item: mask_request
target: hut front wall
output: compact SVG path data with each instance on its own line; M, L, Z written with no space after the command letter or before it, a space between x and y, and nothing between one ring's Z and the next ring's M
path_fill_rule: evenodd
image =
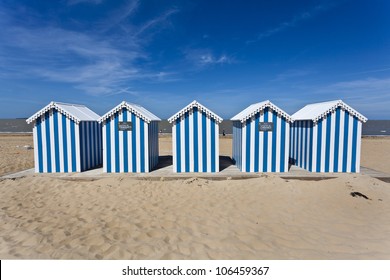
M37 119L36 119L33 127L34 147L35 172L41 173L68 172L81 172L79 133L79 125L55 109L52 109Z
M102 164L102 133L101 126L98 122L92 121L84 121L79 123L80 134L79 132L80 138L80 151L81 171L84 171L93 168Z
M337 108L335 112L329 114L324 118L320 120L315 124L311 121L298 121L294 122L291 132L291 147L290 156L294 164L310 171L315 172L360 172L361 131L362 127L362 123L357 118L341 108Z
M174 172L219 172L219 123L213 119L207 116L205 112L199 111L197 107L195 107L174 121L172 130L173 138L173 168Z
M149 158L149 147L148 149L149 136L148 123L138 117L133 113L129 112L126 108L124 108L103 122L103 170L108 173L137 172L137 173L150 171ZM132 125L132 131L119 131L118 126L119 121L131 121Z
M288 160L290 123L274 111L266 107L265 109L246 121L242 126L242 151L241 153L242 157L237 161L241 162L241 171L248 172L288 172ZM273 131L259 131L259 122L273 122Z

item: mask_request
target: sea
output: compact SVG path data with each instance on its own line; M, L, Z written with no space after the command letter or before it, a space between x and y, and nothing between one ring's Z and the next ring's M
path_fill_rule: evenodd
M363 124L362 131L362 135L367 136L390 136L390 120L369 120ZM0 119L0 133L32 133L32 125L26 123L26 119ZM224 120L220 125L220 134L232 134L232 121L228 120ZM170 123L166 120L162 120L159 124L159 131L162 133L172 133L172 127Z

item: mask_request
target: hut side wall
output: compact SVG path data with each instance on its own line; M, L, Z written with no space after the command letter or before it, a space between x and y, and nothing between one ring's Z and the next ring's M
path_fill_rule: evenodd
M98 122L90 121L84 121L79 123L80 147L80 151L81 171L84 171L93 168L102 164L102 130L101 126Z
M113 172L117 173L122 172L149 172L150 170L149 166L148 129L148 124L143 120L127 110L128 109L124 108L103 122L103 171L109 173ZM132 131L118 131L118 121L132 121Z
M320 120L315 124L311 121L295 121L291 130L291 139L292 147L290 153L291 161L298 166L313 172L360 172L361 129L362 125L358 118L352 115L347 111L337 108L335 112L329 114L324 118Z
M233 149L232 158L234 162L234 163L241 171L242 165L242 125L240 121L233 121Z
M149 125L149 141L148 146L149 150L149 154L150 170L152 170L158 163L159 150L158 139L159 135L158 126L158 122L156 121L152 121Z
M219 172L219 123L213 119L207 116L205 112L200 112L197 107L195 107L174 121L172 130L173 134L173 168L174 172Z
M266 107L262 112L258 113L252 118L247 120L242 127L242 156L241 171L248 172L288 172L288 161L289 157L288 153L289 149L289 138L290 126L289 122L272 110ZM272 131L266 131L260 132L258 129L259 122L272 122L274 127Z
M35 120L33 128L34 144L35 172L43 173L66 172L81 172L80 162L79 125L55 109L54 108L37 119Z

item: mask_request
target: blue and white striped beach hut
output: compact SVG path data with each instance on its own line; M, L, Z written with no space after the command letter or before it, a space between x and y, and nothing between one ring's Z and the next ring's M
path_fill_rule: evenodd
M167 120L173 125L172 130L173 154L173 168L174 172L219 172L219 125L223 119L196 101L194 101Z
M113 173L128 173L126 172L138 173L149 172L157 165L159 152L158 143L158 123L160 119L140 105L129 103L124 101L100 118L99 121L103 126L103 168L104 172Z
M101 127L97 121L99 116L84 105L68 104L56 102L52 102L29 118L26 123L33 123L34 150L35 172L41 173L70 172L81 172L101 165L102 159Z
M263 102L252 104L232 118L233 124L233 159L238 168L244 172L288 172L289 146L289 137L291 118L288 114L267 100Z
M362 123L368 119L340 100L326 102L307 105L292 116L294 122L291 131L291 146L290 155L292 163L296 165L312 172L360 172L361 128L362 130Z

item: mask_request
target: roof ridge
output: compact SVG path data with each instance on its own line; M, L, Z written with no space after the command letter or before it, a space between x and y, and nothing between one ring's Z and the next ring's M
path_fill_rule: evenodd
M193 101L183 108L169 118L168 117L168 122L171 123L189 111L194 107L196 107L200 110L206 113L206 116L210 116L209 117L214 119L220 123L221 123L223 119L212 111L197 101L195 100L193 100Z
M131 112L148 123L149 123L154 120L162 120L159 118L151 112L141 105L124 101L122 101L122 102L98 119L99 124L116 113L120 110L125 107L126 108ZM139 107L146 111L150 116L145 115L145 113L140 111L138 107Z
M265 101L254 103L250 105L241 111L231 118L231 120L238 120L242 122L240 123L244 123L246 120L251 118L261 111L268 107L275 111L280 115L284 117L287 121L292 121L292 117L287 113L283 110L274 104L269 100L265 100ZM253 107L255 108L250 108Z

